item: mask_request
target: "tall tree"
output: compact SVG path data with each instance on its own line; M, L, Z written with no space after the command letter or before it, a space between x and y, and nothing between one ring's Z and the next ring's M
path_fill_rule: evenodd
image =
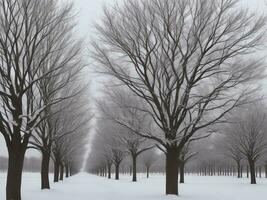
M266 154L267 146L267 133L266 135L267 125L266 127L267 117L266 112L263 105L259 106L254 105L249 108L240 111L236 113L232 120L233 121L226 130L227 130L226 136L235 144L235 148L237 148L238 152L242 154L247 160L249 165L250 171L251 184L256 184L256 172L255 165L258 160L262 157L265 152Z
M46 103L43 102L48 102L50 98L58 100L57 104L45 109L42 122L39 123L32 135L30 141L30 146L27 148L32 148L36 149L40 151L42 155L41 180L41 189L50 189L49 180L49 166L51 154L52 147L53 143L56 139L61 138L70 133L65 133L59 132L55 126L55 121L58 122L58 117L66 119L66 112L81 111L77 107L82 106L80 100L81 96L84 96L84 92L87 88L78 80L82 68L77 62L73 62L76 66L72 66L72 69L64 69L65 74L60 74L57 76L47 78L44 84L40 86L40 93L43 94L41 99L39 103L41 105ZM82 111L80 117L75 116L80 120L83 115ZM69 131L73 130L72 126ZM89 105L89 101L85 103ZM66 76L69 77L65 80ZM89 112L86 113L90 116Z
M68 44L67 32L70 18L71 4L61 5L55 0L0 0L0 46L0 90L1 96L0 133L4 136L9 156L6 190L6 196L7 200L20 200L21 196L20 189L24 156L31 136L34 131L36 126L42 121L43 113L50 105L55 104L57 100L50 101L40 106L35 102L39 100L40 94L38 91L38 82L45 79L53 74L58 74L63 65L71 63L72 58L64 56L57 52L69 51L69 56L75 55L75 52L64 47L75 45L76 44ZM57 56L53 57L54 52Z
M75 168L76 173L80 162L76 157L76 156L80 158L85 152L81 152L85 146L88 141L87 139L89 131L90 124L92 117L90 110L87 87L83 87L83 84L79 81L75 82L77 83L73 83L72 88L68 87L65 91L73 91L74 98L68 98L60 103L54 106L55 113L57 113L50 116L51 124L50 122L53 139L52 147L51 149L53 153L52 155L54 162L54 182L58 182L59 178L62 181L64 172L64 168L69 165L71 174ZM77 152L80 152L80 156L77 156ZM79 87L83 88L83 90L78 90ZM73 163L76 159L77 165ZM77 96L77 91L79 92Z
M244 155L242 154L238 145L239 144L234 142L236 142L231 136L227 136L227 133L226 136L222 138L219 138L216 143L219 143L218 147L222 152L223 154L233 160L236 164L237 174L237 178L242 178L241 171L241 162L244 157Z
M161 135L145 132L136 132L141 136L151 139L161 144L166 154L166 194L173 194L178 195L178 159L183 148L190 140L199 140L198 131L222 120L225 114L244 102L254 90L253 84L245 84L260 77L264 74L264 68L260 59L253 59L254 54L263 43L265 19L238 7L238 1L232 0L191 0L162 0L143 0L139 1L129 0L123 4L104 9L104 15L100 24L96 26L98 33L94 41L92 54L97 64L103 67L103 71L119 80L147 103L145 109L139 109L151 116L161 131ZM130 129L131 124L123 124Z
M142 132L146 129L148 129L150 121L145 117L144 113L140 113L136 108L136 104L140 104L139 98L137 98L130 91L123 88L118 88L112 88L109 90L105 90L105 96L104 100L98 102L98 109L102 112L103 120L109 120L125 129L121 131L119 136L127 152L131 156L132 162L132 181L135 182L137 181L137 161L139 156L146 151L151 149L156 146L145 138L135 133L138 132ZM126 120L130 119L131 129L121 125L121 121Z
M82 41L75 40L72 33L74 27L71 21L65 20L58 24L57 26L60 37L59 49L48 57L46 61L43 63L44 67L37 72L41 75L51 71L48 76L42 79L37 82L38 98L36 98L36 105L41 108L47 105L51 102L53 102L57 104L62 102L67 107L71 103L66 100L72 98L73 103L77 96L81 95L84 89L81 85L77 86L77 82L85 65L82 61L81 50ZM40 151L42 155L41 180L41 189L50 189L49 180L49 164L52 144L55 137L54 132L51 127L51 116L61 111L55 110L53 106L47 106L41 116L42 120L34 130L29 143L31 144L30 148L34 148Z

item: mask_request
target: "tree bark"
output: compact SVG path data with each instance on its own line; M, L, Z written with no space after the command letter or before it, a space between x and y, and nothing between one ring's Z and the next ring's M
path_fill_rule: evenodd
M149 177L149 172L150 168L148 167L146 167L147 177L148 179Z
M6 186L6 199L9 200L21 200L21 189L22 173L23 167L24 157L26 150L26 148L20 146L21 144L17 145L13 145L12 148L13 149L8 149L8 156L9 154L8 165L7 179Z
M113 166L109 164L108 167L108 179L111 179L111 166Z
M68 165L65 165L65 174L66 176L64 177L68 178L69 176L69 169Z
M56 159L56 161L54 163L54 182L58 182L59 180L59 169L60 165L59 167L60 163L58 159Z
M120 164L115 164L115 180L119 180L119 168Z
M255 162L253 160L249 159L250 174L251 180L251 184L256 184L256 180L255 169Z
M73 168L70 164L69 169L69 175L72 176L73 176Z
M184 166L185 166L184 162L181 162L179 165L180 179L180 183L184 183Z
M137 163L137 155L132 155L132 181L135 182L137 181L137 165L136 167Z
M130 171L129 169L130 175L131 177L132 175L132 166L130 166Z
M64 177L64 167L63 163L60 163L60 180L63 181Z
M237 178L241 178L240 167L240 161L236 161L237 163L237 174L238 172Z
M178 195L178 159L179 157L177 149L172 147L173 148L167 148L166 157L166 194L169 195L169 194L174 195Z
M42 151L42 156L41 173L41 189L50 189L49 178L49 170L50 154L46 151Z

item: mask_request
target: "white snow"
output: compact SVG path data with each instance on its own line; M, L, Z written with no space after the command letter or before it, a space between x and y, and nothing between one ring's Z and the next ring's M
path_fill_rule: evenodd
M55 184L51 184L52 190L40 191L40 176L38 173L34 174L27 173L23 175L23 184L22 191L23 200L59 200L57 199L66 200L177 200L248 200L266 200L267 196L267 179L264 178L258 179L258 185L250 185L248 179L244 178L239 180L233 177L212 177L190 176L186 176L186 184L179 185L180 196L164 196L164 187L165 181L164 176L158 175L152 175L150 179L145 178L145 175L138 175L139 181L135 183L131 182L131 176L122 176L121 180L117 181L83 173L77 175L67 179L63 182ZM5 174L0 174L0 199L5 199Z

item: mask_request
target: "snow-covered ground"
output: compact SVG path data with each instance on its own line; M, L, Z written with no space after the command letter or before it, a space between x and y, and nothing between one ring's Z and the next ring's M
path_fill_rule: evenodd
M51 185L53 189L45 191L40 191L40 179L39 174L24 174L23 179L23 186L22 190L23 200L106 200L174 200L178 199L185 200L261 200L267 200L267 178L258 179L258 185L250 185L249 180L245 178L238 180L232 177L210 177L186 176L186 184L179 185L180 196L178 197L164 195L164 176L153 175L147 180L144 175L139 175L139 181L135 183L132 183L129 176L123 176L121 180L117 181L91 175L85 173L81 173L60 183ZM0 174L0 199L5 199L5 174Z

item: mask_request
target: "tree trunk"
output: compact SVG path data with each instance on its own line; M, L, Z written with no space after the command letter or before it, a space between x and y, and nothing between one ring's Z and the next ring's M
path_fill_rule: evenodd
M180 183L184 183L184 166L185 166L184 162L181 162L179 165L180 179Z
M267 164L265 164L265 178L267 178Z
M120 164L115 164L115 180L119 180L119 168Z
M111 179L111 165L109 163L108 168L108 179Z
M42 156L41 173L41 189L50 189L49 180L49 170L50 154L46 151L42 151Z
M137 155L132 155L132 167L133 165L132 172L132 181L135 182L137 181L137 165L136 167L137 163Z
M129 169L130 175L131 177L132 175L132 166L130 166L130 171Z
M22 174L25 151L27 149L22 147L14 145L12 150L10 149L8 149L8 153L9 157L8 162L8 170L7 174L6 191L6 199L9 200L21 200L21 188Z
M237 163L237 171L238 175L237 178L241 178L240 167L240 161L236 161Z
M58 159L56 159L56 161L54 163L54 182L58 182L59 180L59 169L60 165L59 167L60 163Z
M106 165L105 170L105 177L109 176L108 175L108 170Z
M179 156L178 152L176 148L168 148L166 154L166 193L167 195L171 194L174 195L178 195L178 160Z
M73 176L73 170L72 166L69 166L69 175L72 176Z
M60 163L60 180L63 181L64 177L64 167L63 163Z
M250 174L251 180L251 184L256 184L255 168L255 162L253 160L249 159Z
M68 165L65 165L65 174L66 176L64 177L68 178L69 176L69 169Z
M146 166L147 178L149 178L149 169L151 168L147 167Z

